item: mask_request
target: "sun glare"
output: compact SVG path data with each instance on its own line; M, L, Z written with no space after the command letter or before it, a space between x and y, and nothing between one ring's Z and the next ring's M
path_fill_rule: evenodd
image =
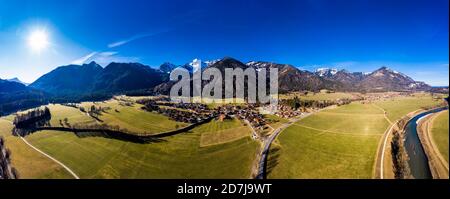
M28 44L31 50L36 51L34 52L39 52L46 49L49 44L47 31L43 30L36 30L32 32L31 32L29 36L28 37Z

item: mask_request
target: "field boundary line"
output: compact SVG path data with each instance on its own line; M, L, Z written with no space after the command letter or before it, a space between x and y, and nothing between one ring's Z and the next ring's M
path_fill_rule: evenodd
M358 115L366 115L370 116L375 115L373 116L385 115L382 113L351 113L335 112L330 112L324 111L320 113L322 114L337 115L351 115L349 116Z
M383 111L384 118L392 125L393 124L391 120L387 117L387 111L381 107L375 104L371 104L374 106L379 109Z
M319 131L326 134L326 133L335 134L339 134L352 136L379 136L384 134L378 133L374 134L374 133L365 134L349 133L345 133L334 131L326 130L322 129L318 129L316 128L303 125L297 123L293 124L293 125L305 128L314 130Z
M200 141L199 146L202 147L206 147L218 145L224 144L236 141L242 139L246 138L247 137L251 137L251 134L253 132L249 132L251 133L249 134L239 137L234 138L227 141L214 143L210 144L202 144L202 138L204 133L203 132L200 136ZM226 130L248 129L250 131L252 130L251 129L245 126L241 126L243 127L238 127L234 129L228 129L214 132L214 131L205 132L206 134L210 134L221 133L228 131Z

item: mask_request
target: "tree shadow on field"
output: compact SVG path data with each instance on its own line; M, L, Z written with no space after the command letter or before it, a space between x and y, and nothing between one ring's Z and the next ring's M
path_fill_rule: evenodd
M281 152L280 153L281 148L278 146L273 146L275 147L271 147L270 151L269 149L269 154L271 154L267 157L266 166L266 176L272 172L274 168L278 165L279 161L279 159Z
M108 139L112 139L130 142L142 144L157 143L163 142L167 142L165 139L161 138L148 136L144 137L128 134L124 133L122 134L103 132L79 132L75 131L73 132L77 137L81 138L96 137L100 137Z

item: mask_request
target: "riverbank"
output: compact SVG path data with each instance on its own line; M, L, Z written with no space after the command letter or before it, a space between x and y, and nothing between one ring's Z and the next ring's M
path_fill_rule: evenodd
M417 130L420 141L423 147L428 158L429 165L432 175L433 179L449 179L449 167L448 163L440 153L436 145L431 136L433 123L437 116L443 114L444 110L440 112L431 114L423 117L418 123Z
M374 177L376 179L395 179L394 169L393 165L392 148L391 144L392 142L393 136L392 132L395 130L399 131L399 129L403 131L403 127L399 127L398 124L399 120L397 120L387 129L380 142L378 152L376 163L377 165L375 172L376 173ZM411 118L426 111L422 109L420 109L408 113L402 118Z

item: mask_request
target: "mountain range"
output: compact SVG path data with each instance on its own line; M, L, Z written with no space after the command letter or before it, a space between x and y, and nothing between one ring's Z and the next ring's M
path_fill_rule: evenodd
M106 98L113 95L130 93L139 94L168 94L174 82L169 81L169 75L172 70L179 67L187 69L190 73L199 69L194 69L194 63L199 60L194 61L181 65L176 65L168 62L164 63L157 69L138 63L111 63L104 68L94 62L86 64L61 66L42 76L29 85L25 84L18 79L0 80L0 113L12 109L13 105L5 110L5 104L14 104L21 108L26 100L36 103L67 101L92 100ZM388 91L427 91L433 88L423 82L416 81L406 75L386 67L382 67L370 73L354 72L334 69L322 68L312 72L300 69L292 65L258 61L243 63L233 58L226 57L219 60L200 62L201 70L210 67L218 68L223 73L225 68L240 68L245 69L250 67L258 70L263 68L267 69L278 68L279 74L279 92L302 91L316 91L324 89L339 91L377 92Z
M24 85L27 86L30 84L28 83L26 83L20 80L19 78L15 77L16 78L6 79L6 81L7 81L19 83Z

